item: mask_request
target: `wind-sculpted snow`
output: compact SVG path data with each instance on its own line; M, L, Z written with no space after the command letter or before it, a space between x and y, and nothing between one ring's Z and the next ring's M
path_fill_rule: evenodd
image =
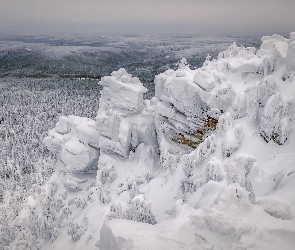
M72 249L156 249L293 249L295 242L295 223L293 217L295 210L295 199L292 193L295 187L294 150L295 139L293 118L295 85L291 75L295 73L288 53L292 53L294 34L290 34L290 40L277 35L262 38L261 49L247 48L234 44L226 51L220 53L218 59L211 60L209 55L200 69L191 69L184 58L176 70L168 70L155 77L156 96L148 100L143 100L143 94L147 91L139 80L122 69L102 78L99 84L103 85L96 120L74 116L62 117L44 140L49 150L56 154L59 160L54 174L45 186L34 186L32 195L27 199L25 207L15 221L15 225L27 233L11 237L12 246L30 247L34 245L44 249L66 246ZM29 239L28 243L23 243L25 236Z

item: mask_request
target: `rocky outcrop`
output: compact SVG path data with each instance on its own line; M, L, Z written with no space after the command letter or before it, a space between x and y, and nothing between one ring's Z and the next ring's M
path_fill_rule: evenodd
M155 109L155 103L154 99L147 101L143 101L143 94L148 91L137 78L133 77L123 69L121 69L112 73L112 76L103 77L99 84L103 85L103 90L101 91L100 104L96 119L96 127L99 132L99 140L100 148L103 152L120 155L125 158L129 157L129 152L141 143L148 145L154 145L155 139L155 131L153 122L153 118Z

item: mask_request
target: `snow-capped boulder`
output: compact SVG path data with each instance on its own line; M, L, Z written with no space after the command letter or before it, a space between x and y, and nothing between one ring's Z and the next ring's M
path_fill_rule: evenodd
M99 148L98 134L97 130L93 126L96 122L88 118L79 117L70 115L69 117L61 116L55 128L50 131L47 137L43 140L48 149L57 155L58 159L65 165L66 169L73 173L82 173L93 172L96 168L97 160L98 162L99 153L98 146Z
M133 113L131 112L137 113L142 110L143 106L143 93L148 91L141 83L138 78L134 77L127 73L125 69L122 68L117 71L112 72L111 76L106 76L102 78L99 84L103 86L103 90L101 92L100 104L100 108L105 110L110 109L121 109L128 112Z

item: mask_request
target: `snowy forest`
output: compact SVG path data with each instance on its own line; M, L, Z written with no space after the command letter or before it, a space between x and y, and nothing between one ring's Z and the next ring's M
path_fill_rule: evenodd
M0 36L0 249L125 249L129 250L146 249L295 249L295 197L292 193L295 187L295 137L294 133L295 93L295 32L286 38L279 35L265 36L261 38L229 37L206 38L196 37L103 37L87 38L34 36L16 37Z

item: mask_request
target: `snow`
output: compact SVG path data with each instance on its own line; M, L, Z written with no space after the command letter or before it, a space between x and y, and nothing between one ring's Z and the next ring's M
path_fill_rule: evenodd
M226 51L220 53L218 59L210 60L208 56L201 69L190 69L185 59L180 60L177 70L168 70L155 77L155 96L150 100L143 100L143 94L147 91L139 80L121 69L104 78L98 83L103 86L96 120L74 116L62 117L44 140L46 145L59 159L55 172L48 183L27 199L26 206L15 221L16 225L26 227L43 240L41 249L166 249L295 249L295 199L293 193L295 188L294 147L295 140L294 105L295 80L294 75L294 34L290 33L290 40L277 35L263 37L259 51L234 44ZM45 222L52 226L44 233L42 226Z
M201 71L197 71L193 79L194 82L200 86L203 90L207 91L211 91L215 86L215 80L214 76L211 75L206 72Z

